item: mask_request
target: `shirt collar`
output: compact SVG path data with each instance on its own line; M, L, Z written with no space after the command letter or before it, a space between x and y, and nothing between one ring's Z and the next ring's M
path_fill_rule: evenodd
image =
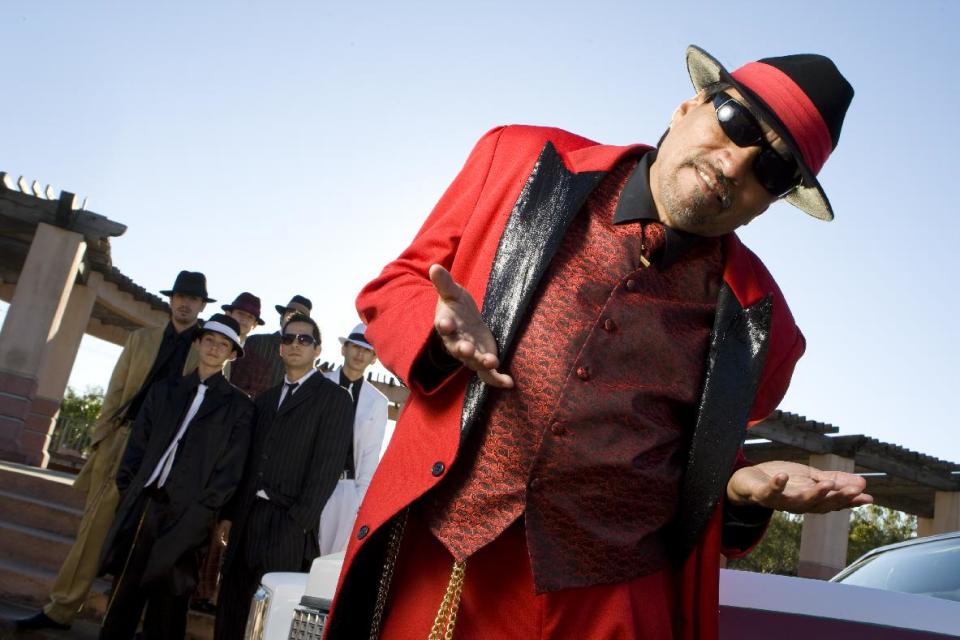
M222 372L216 372L203 381L199 380L199 368L195 368L181 379L191 388L195 388L199 386L203 386L208 388L216 385L219 379L224 377Z
M192 342L197 324L195 323L183 331L178 333L173 325L172 321L168 321L164 333L164 339L168 339L184 340Z
M199 381L198 377L198 384L209 388L217 385L217 384L221 378L224 378L222 371L218 371L213 374L203 381Z
M649 221L660 222L649 183L649 168L656 158L656 150L651 150L642 156L625 184L613 216L613 223L617 225ZM661 270L667 268L679 259L700 240L699 236L670 228L664 224L665 240L663 249L653 260Z
M287 384L296 383L300 385L304 384L317 370L314 368L310 368L299 380L291 381L285 374L284 378L284 382Z
M341 366L339 370L339 384L342 386L359 386L364 381L362 376L356 380L351 380L346 376Z

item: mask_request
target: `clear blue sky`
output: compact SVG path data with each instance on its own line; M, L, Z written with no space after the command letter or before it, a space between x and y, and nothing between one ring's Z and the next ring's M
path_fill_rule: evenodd
M786 205L777 205L741 233L778 279L810 344L782 408L933 455L960 461L960 440L951 398L959 392L955 245L960 232L957 207L958 91L953 69L959 56L960 2L776 2L761 16L758 2L517 2L162 3L5 2L0 30L4 67L0 169L89 197L88 208L129 225L128 233L112 242L115 265L151 291L167 288L181 267L206 272L213 296L226 302L243 289L259 294L269 310L298 291L312 298L325 336L325 359L339 359L337 337L357 322L352 302L358 289L408 242L480 134L501 122L555 125L610 143L654 142L677 104L692 94L682 58L687 44L697 43L732 68L757 57L809 51L830 54L857 90L839 147L821 175L838 217L832 224L818 222ZM87 338L71 384L105 384L118 350Z

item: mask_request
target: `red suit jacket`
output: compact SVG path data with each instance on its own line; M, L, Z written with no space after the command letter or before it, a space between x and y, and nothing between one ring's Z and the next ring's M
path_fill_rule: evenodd
M478 300L503 354L507 352L527 305L566 228L605 173L623 159L649 150L643 146L605 146L558 129L513 126L494 129L482 138L409 247L360 293L357 309L368 324L367 335L385 366L405 381L412 390L392 440L359 510L327 628L327 638L367 637L392 518L439 482L454 462L465 434L476 424L486 389L470 371L462 368L429 390L416 378L414 365L423 357L433 326L437 296L426 274L431 264L440 263ZM724 284L719 297L703 394L682 484L676 536L681 589L682 619L676 622L681 638L708 638L716 635L719 554L722 550L719 504L732 468L737 464L746 426L767 416L780 402L805 343L774 280L756 256L731 233L724 240Z

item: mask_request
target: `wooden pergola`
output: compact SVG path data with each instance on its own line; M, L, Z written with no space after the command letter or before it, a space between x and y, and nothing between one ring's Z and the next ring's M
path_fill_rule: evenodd
M778 410L766 420L751 429L744 447L745 455L752 461L785 460L799 462L822 468L858 473L867 478L868 490L876 504L918 517L918 536L960 530L960 465L913 451L863 435L840 435L837 427ZM800 556L800 575L821 578L830 577L845 565L849 526L849 510L831 514L805 516Z
M130 330L165 323L169 314L166 302L145 290L113 266L110 257L110 239L124 234L126 226L84 208L71 193L54 189L0 172L0 298L10 304L0 332L0 459L42 466L49 460L46 450L83 334L89 334L122 346Z

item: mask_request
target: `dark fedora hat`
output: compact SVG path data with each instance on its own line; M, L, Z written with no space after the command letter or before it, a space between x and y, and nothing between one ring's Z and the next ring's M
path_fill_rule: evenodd
M241 292L234 300L231 304L225 304L220 307L225 311L238 310L246 312L252 315L256 318L258 326L266 323L260 318L261 310L261 302L260 298L248 292Z
M737 89L764 120L783 140L797 161L802 178L801 184L783 198L812 216L824 220L832 220L834 216L831 206L816 176L837 144L845 115L855 92L830 58L814 54L803 54L766 58L745 65L730 73L715 59L698 47L690 45L686 55L688 71L694 86L698 91L709 84L719 81L728 82Z
M198 324L196 330L196 337L199 338L205 333L217 333L222 335L230 340L238 358L243 358L244 352L240 339L240 327L237 321L233 318L225 314L218 313L213 315L201 325Z
M194 296L202 298L204 302L215 302L216 300L207 297L206 281L205 274L198 272L191 272L183 270L178 274L172 289L160 291L161 294L168 296L175 294L180 294Z
M299 313L302 313L309 316L312 310L312 302L307 298L301 295L294 295L286 306L279 305L275 305L275 308L281 315L285 313L289 310L293 310Z

